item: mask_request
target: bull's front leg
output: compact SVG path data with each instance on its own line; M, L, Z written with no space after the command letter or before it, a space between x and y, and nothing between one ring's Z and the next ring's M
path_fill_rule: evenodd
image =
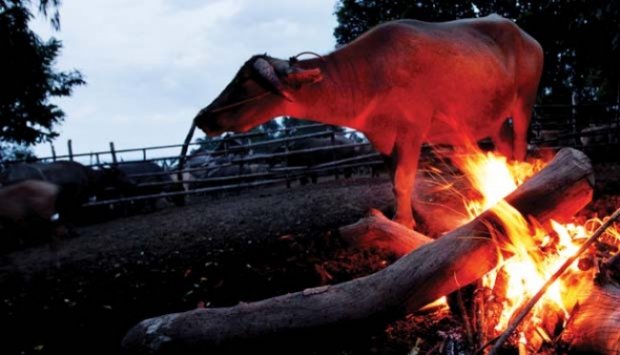
M409 228L414 228L416 224L413 217L412 208L411 197L417 171L422 141L421 137L415 137L409 140L405 140L396 144L393 154L394 173L393 174L393 188L396 205L396 212L394 216L395 221Z

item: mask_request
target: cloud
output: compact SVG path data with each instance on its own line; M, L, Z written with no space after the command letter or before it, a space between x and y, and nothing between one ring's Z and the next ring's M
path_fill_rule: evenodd
M76 89L73 97L60 99L58 103L67 115L57 142L59 154L63 152L65 140L72 138L75 152L108 149L108 142L115 141L117 148L122 148L181 143L195 113L213 99L227 84L243 62L253 54L267 52L274 56L287 57L306 50L328 53L334 46L333 30L336 25L333 0L310 0L304 1L270 0L260 1L238 0L201 1L197 0L91 0L63 2L61 9L61 32L52 33L49 24L38 18L32 25L45 39L52 35L63 41L64 48L57 67L64 70L77 68L85 74L88 85ZM38 155L49 155L48 144L35 148Z

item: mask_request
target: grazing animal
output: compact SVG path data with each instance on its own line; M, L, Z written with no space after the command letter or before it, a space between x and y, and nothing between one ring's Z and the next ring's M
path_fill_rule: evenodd
M385 23L370 30L352 42L323 57L299 61L296 56L286 60L256 54L243 65L233 80L215 100L197 114L194 122L210 136L227 131L246 131L275 117L286 115L334 125L346 126L363 132L379 152L388 157L393 164L393 181L396 204L395 220L406 226L414 226L411 205L411 196L422 143L464 145L489 137L500 152L511 158L523 160L526 154L528 128L543 65L543 51L538 42L509 20L497 15L482 18L433 23L411 20L402 20ZM512 134L505 134L503 127L512 118Z
M103 195L106 189L111 188L122 190L129 188L130 182L120 170L113 168L94 169L72 161L57 161L49 163L27 163L10 166L0 177L0 182L4 185L10 185L29 180L40 180L55 184L60 188L63 196L58 205L60 215L63 220L75 220L81 205L87 202L92 198Z
M3 239L0 241L0 245L14 244L4 238L8 236L23 239L26 235L28 240L20 240L23 241L31 241L31 239L49 236L54 230L55 222L53 217L57 214L57 203L59 199L60 188L54 184L42 181L32 180L26 180L12 185L6 186L0 188L0 224L6 233L0 233L4 235ZM13 229L14 233L8 232L9 229Z

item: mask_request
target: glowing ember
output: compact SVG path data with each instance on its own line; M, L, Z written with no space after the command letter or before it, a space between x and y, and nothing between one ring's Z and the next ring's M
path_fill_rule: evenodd
M574 254L590 232L600 225L601 220L591 220L582 225L569 224L565 225L552 221L551 225L554 232L547 234L542 228L532 225L515 209L502 199L528 178L543 168L545 164L541 160L530 163L520 163L508 162L506 158L490 152L483 152L471 145L465 154L457 154L454 161L481 197L475 200L464 201L471 220L489 208L502 220L510 245L511 258L505 261L493 272L486 275L483 280L483 286L493 289L497 280L501 280L505 293L502 302L503 309L496 327L497 332L505 329L516 308L533 296L568 257ZM546 316L545 312L561 311L567 321L569 312L575 304L577 295L582 287L591 285L594 270L584 271L579 269L576 262L560 280L552 285L532 313L529 322L523 328L540 329L541 320ZM612 228L608 233L612 238L618 238L619 232ZM500 269L503 277L497 278ZM526 338L522 336L520 341L525 342Z

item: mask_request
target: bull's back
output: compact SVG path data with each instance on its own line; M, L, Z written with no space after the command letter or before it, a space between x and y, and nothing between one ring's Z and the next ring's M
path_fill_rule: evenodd
M515 25L512 21L494 15L483 18L461 20L439 23L432 23L414 20L393 21L377 27L351 44L351 50L363 51L365 45L368 53L373 53L374 67L385 71L380 77L386 78L383 85L396 100L389 105L404 103L398 109L411 112L412 120L421 119L415 115L420 112L433 112L432 125L426 139L434 143L452 143L456 135L466 134L476 139L484 138L499 128L504 120L508 117L520 86L528 83L537 86L543 59L538 43Z

